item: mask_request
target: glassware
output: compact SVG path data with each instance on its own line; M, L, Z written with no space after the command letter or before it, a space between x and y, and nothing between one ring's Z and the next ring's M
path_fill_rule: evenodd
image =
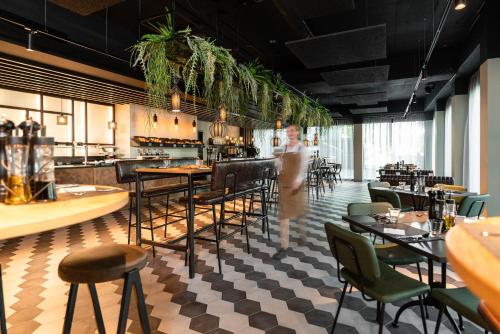
M439 219L432 219L429 221L430 225L430 230L431 236L435 237L439 237L441 235L443 226L443 220Z
M399 182L399 188L403 190L405 189L406 183L407 182Z
M392 224L396 224L398 221L401 210L398 208L390 208L388 209L389 213L389 222Z
M445 227L446 232L447 231L452 228L455 224L456 210L456 205L455 200L451 199L447 199L444 206L444 211L443 215Z
M54 138L50 137L36 137L32 139L33 145L33 151L34 173L31 185L32 196L38 201L53 201L57 199L55 182L54 167L54 160L53 156L54 150Z
M8 164L7 157L6 148L8 136L12 136L12 131L15 127L15 124L11 121L7 120L3 115L0 119L0 203L4 203L6 195L6 190L4 184L8 183L7 182L7 177L8 173L7 164Z
M5 204L23 204L28 203L31 199L31 193L28 178L28 157L29 153L28 138L24 137L16 137L12 136L7 139L6 151L7 153L7 183L6 187L7 191L7 195L5 199Z

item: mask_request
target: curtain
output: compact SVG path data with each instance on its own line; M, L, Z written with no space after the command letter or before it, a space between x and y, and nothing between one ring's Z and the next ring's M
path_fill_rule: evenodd
M480 107L480 81L479 74L477 73L471 77L469 88L469 107L466 125L464 143L464 186L473 192L480 192Z
M403 160L407 163L412 163L421 168L425 168L426 156L426 130L425 121L410 121L404 122L363 123L363 179L375 179L378 175L378 169L388 163L393 163Z
M444 176L452 176L452 110L451 99L448 99L446 106L445 113L444 145Z
M341 125L336 125L323 129L319 133L319 143L318 148L320 157L325 157L330 162L338 163L342 165L341 177L344 179L353 179L354 175L353 141L354 132L354 128L353 124L339 124ZM311 133L314 134L315 129L311 129ZM311 134L309 139L313 138Z

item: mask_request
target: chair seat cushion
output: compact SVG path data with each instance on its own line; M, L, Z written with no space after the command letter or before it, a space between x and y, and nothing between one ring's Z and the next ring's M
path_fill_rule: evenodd
M109 244L81 250L73 252L62 259L59 265L58 273L60 278L64 281L74 283L95 283L106 282L118 279L124 278L125 273L129 272L135 269L140 270L146 265L147 259L147 254L145 250L137 246L131 245L113 244Z
M161 196L173 193L182 191L187 189L188 185L187 183L177 183L173 184L170 184L161 186L151 187L144 189L143 189L142 193L144 198ZM135 191L130 191L129 194L130 197L135 197L136 195Z
M465 286L461 288L453 288L449 289L439 288L432 289L431 294L432 297L441 303L444 304L471 321L484 328L488 328L478 311L480 300L469 291Z
M376 255L378 259L389 265L407 265L426 261L426 258L412 251L398 245L391 244L386 247L379 247L375 246Z
M430 289L428 285L404 275L393 269L383 262L379 261L379 265L381 274L380 278L374 283L365 282L362 284L361 280L357 275L353 274L344 268L341 269L341 274L348 282L359 290L361 290L361 286L363 286L363 290L366 295L379 301L385 303L391 303L421 295L429 291Z

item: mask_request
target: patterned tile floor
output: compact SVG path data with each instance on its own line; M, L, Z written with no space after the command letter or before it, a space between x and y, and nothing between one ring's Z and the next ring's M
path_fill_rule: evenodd
M336 268L325 238L323 224L327 222L340 223L348 203L369 201L365 183L345 182L315 201L311 200L306 229L306 242L298 243L298 227L291 226L291 250L284 260L276 261L271 258L279 244L279 232L275 211L270 211L271 241L263 236L258 225L250 227L251 254L247 254L245 236L238 235L222 243L223 275L216 274L217 263L214 244L197 243L197 276L189 280L182 253L159 250L155 259L150 255L149 263L141 273L151 325L155 333L249 333L328 333L333 320L333 315L337 308L341 285L336 278ZM3 271L6 311L9 334L61 332L69 286L57 277L57 267L60 260L71 251L106 243L126 243L128 213L125 209L89 222L41 234L0 242L0 260ZM375 303L362 300L359 292L355 291L346 296L336 333L376 333L378 328L375 322ZM99 284L97 287L107 331L116 332L122 281ZM80 289L73 326L73 333L96 333L88 289ZM402 313L399 329L390 325L399 305L387 305L386 310L386 333L420 333L422 328L418 310L414 309ZM141 333L135 304L132 300L128 326L128 333ZM174 236L186 231L182 223L168 226L168 236ZM416 268L410 266L398 268L404 274L417 278ZM454 272L448 271L449 286L461 286ZM429 330L433 330L437 312L430 308ZM202 215L197 218L197 227L209 222L211 217ZM476 326L466 323L466 333L482 333ZM446 321L440 333L450 333L450 325ZM159 205L155 211L160 214L163 209ZM427 271L424 265L424 280Z

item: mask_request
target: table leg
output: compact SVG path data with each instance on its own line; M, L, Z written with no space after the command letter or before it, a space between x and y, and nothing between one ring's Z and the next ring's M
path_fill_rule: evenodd
M141 205L142 182L142 174L140 173L136 173L136 203L135 201L136 207L136 245L140 246L141 244L141 228L142 224Z
M195 273L195 254L194 247L195 249L194 236L194 212L193 189L193 184L192 175L188 173L188 207L189 217L187 227L188 249L187 249L189 257L189 277L194 279Z

